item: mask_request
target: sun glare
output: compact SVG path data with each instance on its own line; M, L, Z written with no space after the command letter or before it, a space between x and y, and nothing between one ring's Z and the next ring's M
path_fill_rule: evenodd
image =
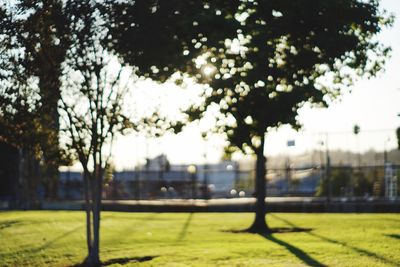
M209 64L205 65L202 69L203 74L206 76L211 76L214 72L215 74L216 69L215 66L211 65L212 64Z

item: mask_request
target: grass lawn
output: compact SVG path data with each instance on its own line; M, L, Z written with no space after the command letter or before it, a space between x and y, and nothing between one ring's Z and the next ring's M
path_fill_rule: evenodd
M245 233L233 233L228 231L243 229L251 224L253 215L248 213L130 213L104 212L102 216L101 239L101 259L108 266L330 266L400 266L400 214L291 214L275 213L268 215L267 219L271 227L295 227L312 228L310 232L279 233L265 236ZM0 212L0 266L70 266L81 262L86 254L84 212L52 211L35 211L19 212Z

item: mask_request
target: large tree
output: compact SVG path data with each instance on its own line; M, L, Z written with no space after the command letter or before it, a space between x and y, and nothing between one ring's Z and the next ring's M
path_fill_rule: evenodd
M388 49L372 38L389 22L379 10L378 1L347 1L313 1L306 4L302 1L244 1L241 6L240 17L241 25L237 48L218 64L219 70L210 84L214 90L205 96L205 105L218 104L222 113L228 118L233 118L232 122L224 124L223 128L231 145L246 151L247 148L256 154L256 217L249 230L253 232L270 232L265 220L266 162L264 151L266 133L271 129L286 124L298 129L298 110L307 102L320 106L328 106L331 99L339 95L341 91L353 83L356 78L373 76L383 65ZM201 107L194 107L195 111L205 108Z
M113 47L126 61L136 66L150 77L161 81L174 72L184 73L199 82L205 82L210 86L204 93L204 103L192 107L188 112L191 119L201 118L210 106L218 106L222 115L217 130L225 134L231 146L256 155L256 214L254 222L249 230L253 232L269 232L265 217L266 176L265 135L269 130L286 124L296 128L300 127L297 119L298 111L306 102L325 107L358 77L373 77L382 67L389 49L380 44L375 37L383 27L391 24L391 17L380 10L378 1L344 0L314 1L290 0L218 1L175 1L159 1L153 0L117 5L113 12L114 22L110 30L114 40ZM153 56L137 58L146 51L154 51Z
M47 197L55 198L57 193L58 169L61 159L61 154L59 148L59 118L57 106L60 95L60 77L65 56L69 43L69 17L67 5L57 0L30 1L24 0L15 2L3 3L0 7L0 37L2 41L0 46L1 52L0 64L2 69L0 76L2 83L1 90L5 92L5 96L15 96L21 92L21 84L33 91L37 90L37 98L33 98L37 103L35 112L38 116L37 126L28 132L34 131L38 134L46 136L41 143L35 142L40 145L41 157L45 171L42 181L46 188ZM0 109L5 110L5 105L1 105ZM22 136L25 132L17 133Z
M304 6L304 1L256 1L243 3L242 8L244 15L241 20L242 38L238 38L243 55L237 59L233 59L232 67L226 66L218 70L225 70L226 79L214 79L211 84L214 90L210 95L206 95L206 105L218 102L224 115L234 118L234 123L223 125L230 144L243 149L247 147L256 154L256 217L249 231L262 232L270 231L265 221L266 161L264 154L265 135L268 130L287 124L296 128L300 127L297 120L298 110L307 102L321 106L328 106L331 99L337 96L358 77L369 77L375 74L383 65L388 50L372 38L381 30L381 27L389 23L380 12L376 1L313 1Z

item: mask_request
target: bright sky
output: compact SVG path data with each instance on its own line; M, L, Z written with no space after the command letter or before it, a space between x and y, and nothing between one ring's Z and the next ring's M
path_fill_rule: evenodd
M326 109L320 109L305 107L301 109L299 119L304 128L299 132L295 132L288 127L284 127L267 135L266 144L266 156L286 153L295 154L322 147L317 143L326 139L326 132L328 136L328 144L330 149L337 149L357 151L363 151L371 149L382 151L385 147L390 150L396 147L395 129L400 126L400 62L400 0L381 0L382 7L395 14L396 18L394 26L379 35L379 40L392 47L392 56L387 62L385 72L373 79L359 81L351 89L351 93L344 94L342 98ZM217 162L221 157L224 140L220 137L214 136L206 142L200 137L206 123L200 126L192 125L183 132L177 135L168 134L160 139L147 139L142 136L131 135L119 138L114 145L114 159L117 169L131 169L138 163L142 163L146 157L153 157L162 153L166 154L172 163L190 163ZM137 94L142 100L141 105L145 107L149 103L159 105L172 114L176 112L177 107L184 105L192 96L192 92L200 89L194 85L184 89L180 89L173 85L159 85L148 82L137 83ZM352 132L355 124L360 126L361 131L357 139ZM297 146L291 147L286 146L288 140L295 140ZM207 149L206 158L203 154Z

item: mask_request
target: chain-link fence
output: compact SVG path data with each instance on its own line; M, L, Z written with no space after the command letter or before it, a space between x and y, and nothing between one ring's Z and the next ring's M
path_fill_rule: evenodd
M252 197L254 190L255 171L236 168L220 169L204 168L191 172L187 170L159 171L131 171L115 172L112 178L105 182L103 195L104 199L172 199L176 198L185 199L200 199L246 197ZM282 168L268 168L266 177L267 181L267 197L303 197L350 198L366 199L377 198L396 198L400 188L397 180L400 175L400 165L387 164L383 165L357 167L345 166L307 166L299 168L290 167ZM82 199L82 177L80 173L74 172L62 172L60 177L59 192L60 199Z

